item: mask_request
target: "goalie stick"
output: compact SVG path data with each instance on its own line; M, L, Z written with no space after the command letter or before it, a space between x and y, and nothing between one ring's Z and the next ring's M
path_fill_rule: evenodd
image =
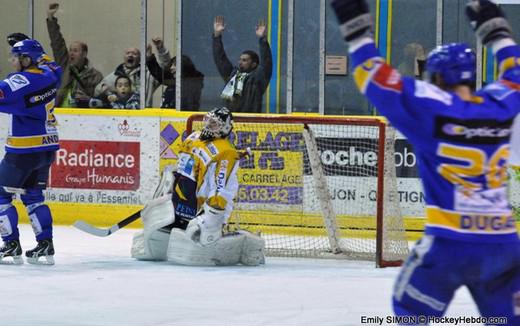
M109 236L115 232L131 223L140 218L142 210L139 210L116 224L110 227L105 229L96 227L82 220L78 220L72 225L76 228L82 231L96 236L103 237ZM252 152L250 147L247 147L245 151L239 153L240 158L251 156Z
M82 220L77 221L72 225L76 228L87 233L97 236L101 237L105 237L110 235L131 223L140 218L141 210L139 210L128 217L122 220L116 224L106 229L102 228L98 228Z

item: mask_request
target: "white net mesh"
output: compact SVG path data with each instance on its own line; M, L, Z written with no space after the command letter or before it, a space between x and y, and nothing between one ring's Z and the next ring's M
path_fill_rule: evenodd
M389 132L386 143L386 155L379 154L380 132L385 126L374 120L370 123L363 124L364 119L306 119L296 123L289 119L279 120L256 118L250 123L236 117L231 139L239 151L251 147L253 155L241 161L239 173L240 186L230 224L254 232L260 232L266 241L267 254L273 256L308 257L345 257L357 259L377 259L376 252L378 202L383 201L380 210L383 214L381 222L381 254L379 260L398 261L406 257L408 249L397 198L395 167L393 163L393 144L395 132ZM378 173L378 157L385 157L386 163L383 175ZM385 190L383 196L378 196L378 176ZM201 124L195 123L194 130Z

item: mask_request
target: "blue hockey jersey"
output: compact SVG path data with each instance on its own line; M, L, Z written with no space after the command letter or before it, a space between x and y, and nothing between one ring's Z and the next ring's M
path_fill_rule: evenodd
M55 98L60 84L61 68L51 61L47 61L37 67L10 74L4 80L0 81L0 111L12 115L5 147L6 152L17 153L25 153L55 150L59 149L59 140L57 128L57 123L54 113Z
M405 135L413 146L417 157L418 171L424 186L427 222L424 233L465 241L493 242L518 241L517 231L509 202L506 188L507 176L506 167L510 150L509 143L513 120L520 111L520 50L516 45L503 48L495 54L501 69L501 79L476 92L471 101L464 101L454 93L445 91L429 83L400 75L398 71L387 64L379 54L373 42L367 42L352 51L352 63L355 68L354 77L357 86L392 124Z

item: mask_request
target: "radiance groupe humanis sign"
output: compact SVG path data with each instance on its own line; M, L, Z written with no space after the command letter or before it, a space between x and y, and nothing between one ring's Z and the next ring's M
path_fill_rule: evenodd
M50 186L54 188L74 188L89 189L112 190L138 190L140 183L140 143L129 141L89 141L61 140L59 149L56 155L56 159L51 168Z

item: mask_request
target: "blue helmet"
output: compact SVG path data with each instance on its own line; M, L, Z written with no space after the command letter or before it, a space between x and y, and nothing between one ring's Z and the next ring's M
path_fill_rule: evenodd
M38 41L31 39L27 39L18 42L13 45L11 52L14 56L26 56L30 58L34 64L37 64L38 62L45 53L41 45Z
M467 45L463 43L453 43L449 44L443 45L437 47L428 54L426 65L426 69L431 76L434 74L439 74L446 85L451 86L465 82L474 82L476 78L476 57L474 51Z

